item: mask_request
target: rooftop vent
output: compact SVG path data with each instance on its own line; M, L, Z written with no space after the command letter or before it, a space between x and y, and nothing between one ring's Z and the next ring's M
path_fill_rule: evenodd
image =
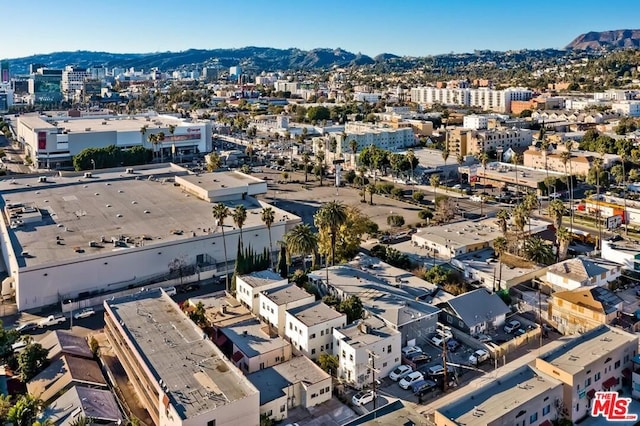
M85 178L92 178L92 173L90 172L85 172L84 175Z

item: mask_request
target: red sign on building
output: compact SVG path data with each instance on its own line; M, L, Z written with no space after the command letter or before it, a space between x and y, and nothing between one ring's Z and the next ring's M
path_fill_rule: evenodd
M46 150L47 137L47 133L45 132L38 132L38 149L41 150Z

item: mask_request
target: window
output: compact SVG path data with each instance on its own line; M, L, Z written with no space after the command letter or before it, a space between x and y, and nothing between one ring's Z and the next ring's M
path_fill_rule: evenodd
M312 399L318 397L318 394L317 393L313 393L311 396Z
M601 376L601 373L599 372L597 372L594 377L594 381L596 382L600 380Z
M350 358L349 356L350 361L353 361L353 354L350 354Z
M391 353L392 351L392 346L390 345L388 345L387 350L388 353Z
M625 355L624 360L625 365L627 363L628 363L630 358L629 355Z
M312 334L311 334L309 338L311 339L315 339L316 338L316 334L314 333Z
M585 382L585 388L589 386L591 383L591 379L590 377L586 379Z
M621 361L619 360L617 361L616 361L614 365L615 367L615 369L619 369L621 364Z
M324 336L324 330L321 330L321 336Z
M320 390L320 395L324 394L325 393L325 389L323 388L321 389Z
M272 414L272 410L269 410L269 411L265 413L266 417L271 417L273 413Z
M388 366L386 365L389 363L385 362L383 364L383 368Z
M276 356L275 358L275 362L280 362L280 356Z
M311 353L313 356L316 352L316 350L314 347L311 351Z
M529 423L532 424L536 422L538 418L538 416L537 412L534 413L530 415Z
M329 392L330 391L330 387L328 385L325 389L326 392Z
M289 329L293 329L293 325L290 321L289 325Z
M207 426L216 426L216 421L215 419L207 422Z
M281 405L280 410L281 413L285 411L286 409L286 405L282 404L284 405Z
M346 358L346 355L344 349L342 352L342 358Z
M260 363L259 367L260 369L264 369L265 367L264 361L263 363Z
M544 407L543 408L542 412L543 416L548 415L550 412L550 404L549 404Z

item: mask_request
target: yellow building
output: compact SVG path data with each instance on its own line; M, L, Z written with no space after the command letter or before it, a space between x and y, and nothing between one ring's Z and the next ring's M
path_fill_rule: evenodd
M572 334L589 330L603 324L611 324L618 314L622 310L623 300L614 293L603 287L595 286L589 286L573 290L556 292L551 295L548 306L548 314L560 332L564 334Z

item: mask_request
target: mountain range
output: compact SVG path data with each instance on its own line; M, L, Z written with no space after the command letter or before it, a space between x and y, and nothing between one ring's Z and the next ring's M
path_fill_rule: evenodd
M640 47L640 30L635 30L626 29L622 30L617 30L598 32L588 32L579 36L566 46L567 49L582 50L591 49L614 48L636 48Z

